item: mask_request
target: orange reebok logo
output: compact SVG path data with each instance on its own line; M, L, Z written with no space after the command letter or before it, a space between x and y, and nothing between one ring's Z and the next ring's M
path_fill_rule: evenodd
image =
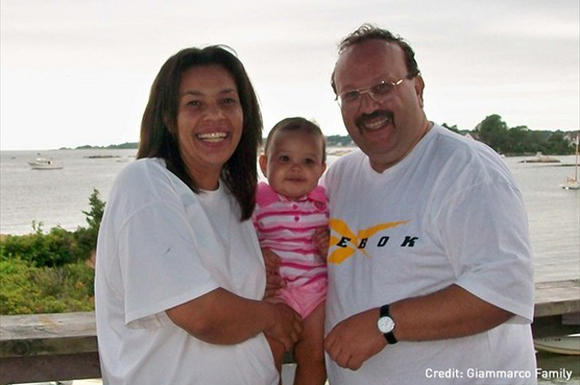
M396 227L409 221L398 221L375 225L367 229L359 230L356 235L343 220L332 218L329 221L329 226L331 230L330 243L331 246L336 246L336 249L331 252L328 258L328 263L340 264L353 255L357 250L363 253L365 256L370 257L364 249L369 238L378 232L386 229ZM332 232L340 234L341 238L336 237ZM386 237L385 244L388 240L388 237Z

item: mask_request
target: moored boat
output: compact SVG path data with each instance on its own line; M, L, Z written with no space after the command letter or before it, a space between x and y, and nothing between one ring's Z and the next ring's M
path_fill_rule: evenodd
M538 152L534 158L521 160L520 163L560 163L560 160L546 155L544 155L540 152Z
M580 136L579 134L576 138L575 144L576 148L575 153L575 172L573 177L568 177L566 182L565 183L560 185L563 189L570 190L579 190L580 188L580 182L578 179L579 156L579 148Z
M572 335L555 337L535 338L534 341L534 346L536 350L567 355L580 355L580 334L574 334Z
M28 162L32 169L43 170L63 169L63 165L59 162L52 159L46 158L38 157L34 160Z
M577 179L572 177L568 177L566 182L560 185L563 189L568 190L579 190L580 188L580 183Z

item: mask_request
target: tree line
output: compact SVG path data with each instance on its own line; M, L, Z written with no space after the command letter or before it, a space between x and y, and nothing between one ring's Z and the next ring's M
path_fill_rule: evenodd
M537 154L539 152L552 155L562 155L573 154L575 151L574 140L580 133L580 131L553 131L531 130L526 126L522 126L508 127L499 114L493 114L488 116L483 120L472 130L461 130L455 125L450 125L444 122L442 126L462 135L469 135L474 139L483 142L492 148L497 152L508 156ZM327 142L327 146L353 146L354 144L349 136L334 135L326 137Z
M538 153L560 155L573 154L575 150L574 140L580 132L576 131L567 132L559 131L543 131L531 130L526 126L521 126L509 127L502 119L500 115L493 114L486 117L483 121L476 125L474 131L462 131L463 134L468 133L477 139L493 148L496 152L507 155L512 155L533 154ZM456 126L450 127L444 124L449 129L456 131Z
M573 154L575 150L573 140L580 131L549 131L531 130L526 126L509 127L497 113L488 116L472 130L459 130L457 125L441 124L446 128L463 135L468 134L472 137L492 147L496 152L507 155L519 155L534 154L538 152L545 154L562 155ZM355 146L349 135L332 135L326 136L327 146ZM88 145L76 147L75 149L138 149L138 142L128 142L120 144L105 146L92 146Z

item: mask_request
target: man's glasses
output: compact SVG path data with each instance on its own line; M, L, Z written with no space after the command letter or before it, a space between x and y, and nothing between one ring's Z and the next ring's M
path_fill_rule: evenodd
M404 82L404 80L410 79L416 76L407 75L406 77L395 81L383 81L373 86L366 88L350 90L337 95L336 100L341 108L348 109L359 106L363 95L368 94L374 101L379 103L385 100L385 99L393 90Z

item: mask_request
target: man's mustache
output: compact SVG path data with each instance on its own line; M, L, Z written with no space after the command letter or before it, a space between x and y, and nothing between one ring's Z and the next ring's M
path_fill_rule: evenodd
M361 114L357 119L356 117L355 123L358 128L362 130L364 128L366 121L378 118L388 118L392 123L393 119L393 112L389 110L376 110L369 114Z

